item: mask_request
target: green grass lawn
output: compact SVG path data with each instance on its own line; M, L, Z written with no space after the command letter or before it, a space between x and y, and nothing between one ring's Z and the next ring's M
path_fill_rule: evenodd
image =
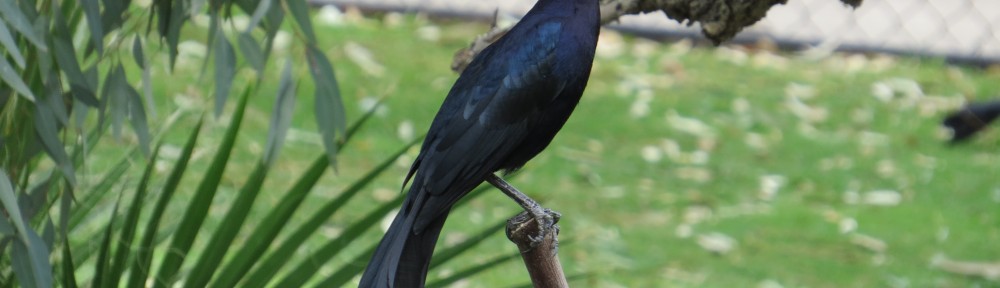
M820 58L733 48L691 47L687 43L663 44L622 36L604 29L590 84L573 117L548 149L531 162L510 182L563 215L560 256L574 287L747 287L779 284L785 287L955 287L1000 285L978 277L952 274L931 266L932 257L942 256L959 261L1000 261L1000 131L988 131L966 145L947 146L938 124L943 113L960 105L964 98L985 99L1000 94L998 73L948 66L938 60L838 54ZM385 96L384 107L343 152L337 173L328 173L302 209L317 208L408 141L401 129L422 135L457 75L450 71L451 55L488 27L481 24L434 22L412 17L380 16L362 19L348 17L340 27L317 24L321 45L334 64L350 120L361 116L365 103ZM222 215L262 150L282 59L303 53L293 45L272 57L259 94L254 96L236 154L223 182L231 189L220 190L211 215ZM291 136L255 210L261 217L322 148L314 134L311 81L302 81ZM201 58L183 59L174 73L166 73L164 56L153 71L159 112L154 127L185 103L194 111L211 111L211 76L198 80ZM450 244L516 213L518 206L493 190L451 214L440 241ZM314 248L371 208L396 195L416 148L403 160L310 240ZM469 263L479 263L517 250L499 233L459 260L430 273L432 279L443 277ZM470 287L505 287L529 282L523 267L517 259L461 282ZM204 170L226 125L211 119L191 169ZM380 237L380 231L374 231L320 272L329 274ZM197 116L188 112L166 135L173 148L179 147ZM244 63L233 93L255 78ZM188 177L176 198L190 197L198 180ZM204 39L204 28L187 26L186 39ZM356 60L366 50L379 68ZM706 242L723 242L722 252L705 249ZM303 248L298 258L307 260L311 248ZM294 67L304 80L307 67ZM179 217L167 217L167 225L175 224ZM208 237L200 237L195 245L204 245ZM219 225L215 217L205 225ZM178 216L184 207L171 210Z

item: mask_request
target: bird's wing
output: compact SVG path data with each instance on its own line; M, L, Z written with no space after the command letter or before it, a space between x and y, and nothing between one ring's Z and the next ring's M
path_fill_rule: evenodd
M481 61L474 61L456 83L435 119L415 166L417 170L413 183L418 190L411 189L411 193L421 193L421 203L412 203L418 206L414 230L417 234L429 223L446 211L459 199L482 182L487 174L496 171L510 152L520 144L541 115L541 110L558 95L564 84L552 77L556 51L555 44L558 40L561 26L559 22L550 22L533 27L526 35L512 40L522 45L514 47L498 42L492 51L484 51Z

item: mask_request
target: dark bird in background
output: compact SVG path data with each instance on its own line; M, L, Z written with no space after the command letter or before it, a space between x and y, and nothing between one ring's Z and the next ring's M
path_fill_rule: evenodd
M531 10L503 37L482 51L461 74L448 94L433 121L419 153L404 182L413 181L399 212L381 241L362 277L359 287L423 287L432 253L449 211L456 202L485 180L500 188L532 214L542 227L552 227L554 217L493 173L499 171L509 172L521 167L545 148L565 123L579 101L589 78L600 27L598 0L539 0Z
M960 110L950 114L943 120L943 125L953 130L951 142L956 143L967 140L1000 116L1000 100L994 100L989 102L972 103L968 104Z

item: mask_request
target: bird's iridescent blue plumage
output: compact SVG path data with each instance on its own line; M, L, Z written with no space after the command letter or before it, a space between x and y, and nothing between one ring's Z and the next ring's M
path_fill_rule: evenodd
M599 12L597 0L540 0L507 34L480 53L461 74L446 97L432 123L425 140L407 178L413 181L401 209L378 247L361 280L361 287L422 287L435 243L450 209L458 200L485 180L486 176L497 171L518 169L547 146L566 121L579 101L588 80L599 30Z

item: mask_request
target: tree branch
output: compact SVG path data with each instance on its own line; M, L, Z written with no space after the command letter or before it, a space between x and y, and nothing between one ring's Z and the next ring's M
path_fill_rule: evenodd
M530 276L534 287L569 287L558 257L558 225L554 225L544 236L544 240L535 247L531 247L532 240L531 236L539 234L538 222L530 214L525 211L509 219L506 228L507 238L517 245ZM553 218L558 221L558 217Z
M601 0L601 19L602 25L617 21L623 16L657 12L662 11L667 17L676 21L690 25L699 22L703 34L717 45L722 42L730 39L744 28L752 25L764 17L771 8L778 4L785 4L788 0L759 0L755 1L737 0ZM461 72L476 55L507 32L510 27L498 27L494 24L490 31L476 38L468 47L458 51L453 59L452 68L454 72ZM858 7L864 0L840 0L841 2L854 8Z

